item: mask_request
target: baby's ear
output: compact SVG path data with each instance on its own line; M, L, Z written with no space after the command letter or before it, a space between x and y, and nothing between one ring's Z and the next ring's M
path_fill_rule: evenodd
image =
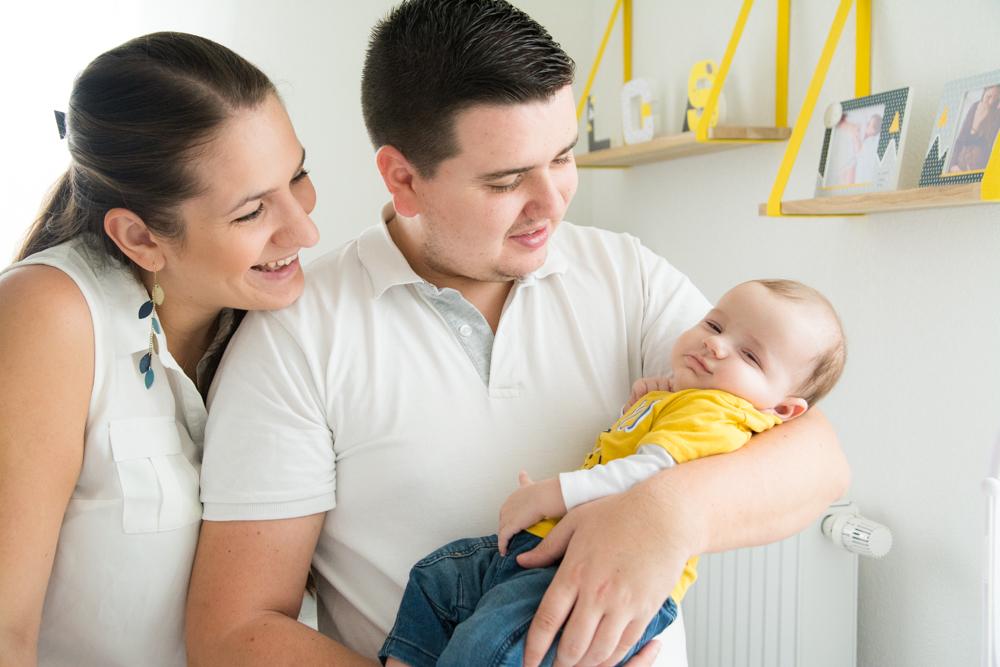
M786 398L772 409L766 410L764 412L776 415L784 422L790 421L804 413L809 407L807 402L804 398L790 396Z

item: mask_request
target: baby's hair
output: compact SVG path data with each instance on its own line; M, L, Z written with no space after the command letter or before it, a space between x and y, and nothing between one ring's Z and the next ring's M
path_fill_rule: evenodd
M827 298L817 290L797 281L782 279L762 279L749 281L760 284L776 295L795 301L813 303L820 306L826 311L833 334L833 342L817 356L811 373L795 393L806 401L810 407L829 393L839 379L845 366L847 353L845 336L840 318Z

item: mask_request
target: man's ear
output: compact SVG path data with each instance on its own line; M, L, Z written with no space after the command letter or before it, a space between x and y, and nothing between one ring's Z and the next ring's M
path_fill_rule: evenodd
M399 150L390 145L384 145L376 152L376 164L385 184L391 195L395 210L404 217L414 217L421 212L419 198L414 189L414 180L418 175L416 169Z
M160 244L152 235L142 219L130 210L122 208L114 208L107 212L104 219L104 230L121 251L138 266L148 271L161 270L165 264L163 250Z
M773 408L765 410L763 412L776 415L784 422L790 421L804 413L808 408L808 404L806 400L801 397L785 397L785 399Z

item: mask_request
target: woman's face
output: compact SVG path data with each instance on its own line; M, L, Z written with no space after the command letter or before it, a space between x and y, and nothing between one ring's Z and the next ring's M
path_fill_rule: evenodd
M319 233L309 216L315 205L316 193L303 165L306 153L298 140L283 105L273 95L258 108L236 112L194 162L193 168L204 192L179 206L184 232L182 239L164 243L165 264L158 277L169 300L211 312L227 307L251 310L282 308L294 302L302 292L304 280L298 256L299 250L316 244Z

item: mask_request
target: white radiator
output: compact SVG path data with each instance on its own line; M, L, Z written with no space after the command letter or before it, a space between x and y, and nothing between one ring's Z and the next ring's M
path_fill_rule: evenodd
M797 535L771 545L702 556L698 569L698 578L682 602L690 667L854 667L856 663L857 585L858 556L836 546L823 533L819 521ZM830 513L856 510L851 503L840 503L830 507Z

